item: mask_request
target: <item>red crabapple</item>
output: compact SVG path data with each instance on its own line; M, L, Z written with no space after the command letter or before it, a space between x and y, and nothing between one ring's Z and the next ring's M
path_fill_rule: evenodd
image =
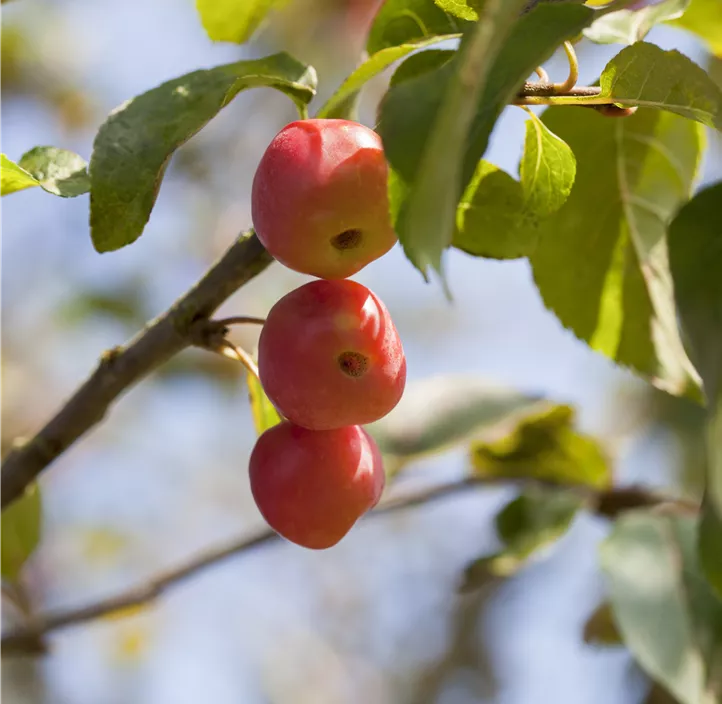
M351 121L332 119L310 119L291 123L282 129L271 142L259 163L252 186L252 220L258 237L272 256L289 268L325 279L341 279L352 275L390 250L397 240L390 219L387 189L388 169L380 137L367 127Z
M396 329L384 304L366 287L349 280L332 281L318 280L304 285L281 298L272 308L263 327L259 341L258 362L261 382L266 393L281 414L294 423L313 430L324 430L372 422L384 416L398 403L404 390L406 375L405 355Z
M385 480L380 452L372 438L359 425L325 431L310 431L286 421L267 430L258 440L251 455L249 469L252 494L263 517L276 532L290 541L308 548L321 549L333 546L343 538L359 518L379 501Z

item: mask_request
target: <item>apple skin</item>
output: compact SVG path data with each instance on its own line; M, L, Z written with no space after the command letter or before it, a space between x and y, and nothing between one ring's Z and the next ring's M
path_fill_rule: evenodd
M266 393L281 415L298 425L314 430L326 430L350 425L370 423L382 417L394 408L402 396L406 379L406 362L401 340L386 307L370 290L358 283L349 280L333 281L317 280L301 286L280 299L269 312L259 339L258 360L260 380Z
M272 256L290 269L325 279L342 279L352 275L390 250L397 240L390 218L388 196L388 169L380 137L367 127L351 121L332 119L310 119L290 123L278 133L266 150L255 173L252 189L252 219L257 236Z
M385 479L381 455L373 439L358 425L327 431L309 431L286 421L266 431L258 440L251 455L249 467L251 489L255 501L266 522L278 533L289 541L310 549L326 549L336 544L346 535L361 516L378 503L384 487Z

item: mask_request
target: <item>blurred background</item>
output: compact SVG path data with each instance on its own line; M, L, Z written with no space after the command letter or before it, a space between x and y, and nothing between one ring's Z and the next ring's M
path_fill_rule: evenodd
M495 587L460 595L458 585L467 563L496 549L493 515L513 494L507 489L487 489L361 522L337 547L314 553L280 541L226 561L181 584L151 607L60 631L51 636L48 657L3 661L2 692L8 702L67 704L236 704L472 703L632 704L646 700L648 684L625 651L585 644L584 622L603 598L604 586L596 567L596 548L609 526L584 514L547 557ZM33 188L2 200L2 452L15 437L34 433L96 364L100 352L126 340L188 288L250 223L250 187L255 167L270 138L296 115L289 99L269 89L245 92L174 156L145 235L131 247L100 256L89 243L87 196L65 201ZM77 606L127 588L205 548L263 526L250 494L245 468L255 438L242 366L198 350L184 353L121 399L106 422L65 453L44 476L44 536L23 577L37 610ZM494 262L451 251L446 262L454 299L450 304L437 285L426 285L398 248L354 277L381 295L395 319L407 352L410 385L441 375L464 375L575 406L582 429L600 439L615 461L616 478L696 495L700 476L699 436L701 409L653 390L577 341L540 303L526 261ZM89 159L95 132L111 109L138 93L192 70L285 49L318 68L321 102L355 65L375 2L371 0L294 0L248 46L215 45L207 39L190 0L95 2L91 0L17 0L2 6L2 151L15 160L37 144L68 148ZM231 299L221 313L263 315L280 296L305 280L276 264ZM464 447L410 464L393 482L391 493L462 475L469 463ZM523 133L523 111L509 108L494 133L487 159L516 174ZM661 27L649 39L709 67L711 58L690 34ZM593 81L618 48L581 44L582 81ZM388 74L369 84L362 103L362 120L371 126ZM702 182L722 176L722 144L711 132ZM234 330L233 341L253 350L258 331ZM567 71L562 56L546 66L559 81Z

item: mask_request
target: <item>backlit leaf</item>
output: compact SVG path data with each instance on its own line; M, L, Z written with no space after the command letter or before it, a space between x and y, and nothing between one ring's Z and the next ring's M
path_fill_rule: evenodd
M481 161L458 206L456 217L456 229L452 244L465 252L479 256L507 259L530 255L536 246L539 223L554 214L564 203L570 194L576 171L575 158L570 148L547 128L535 115L527 121L524 150L520 166L520 182L488 162Z
M0 557L2 577L12 581L17 579L28 557L32 554L39 542L41 533L42 506L40 492L36 484L32 484L26 491L20 499L14 502L4 509L0 518Z
M253 419L257 435L260 435L270 428L281 422L281 417L266 395L257 377L249 372L246 373L247 381Z
M612 120L580 108L552 108L545 112L542 120L573 149L577 162L577 174L570 197L554 217L540 225L538 246L530 257L535 280L545 303L580 339L617 362L650 377L654 384L673 394L694 393L699 378L687 357L678 333L666 242L667 227L679 205L688 199L700 160L702 148L702 131L695 123L665 112L643 111L623 120Z
M718 0L691 0L690 6L681 17L671 22L671 24L692 32L699 36L716 56L722 56L722 3Z
M605 453L594 439L574 429L574 410L568 406L561 405L549 407L540 412L524 417L510 434L498 440L472 443L471 459L475 474L479 476L506 478L529 478L563 484L582 484L600 488L608 487L611 482L611 470Z
M282 4L285 0L196 0L196 6L200 16L202 24L211 40L220 41L243 43L249 40L266 16L269 11Z
M663 0L655 4L647 5L638 9L625 9L610 13L600 18L584 31L584 35L589 39L597 43L613 43L632 44L643 39L654 26L659 23L681 17L691 0Z

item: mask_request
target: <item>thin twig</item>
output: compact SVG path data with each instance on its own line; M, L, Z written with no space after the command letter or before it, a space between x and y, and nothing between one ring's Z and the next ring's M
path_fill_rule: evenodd
M271 530L263 530L251 536L233 540L226 544L206 551L181 565L156 576L147 582L118 595L75 609L64 610L38 617L2 637L2 654L24 654L42 652L42 638L50 632L105 616L118 611L147 604L161 596L166 590L207 567L270 542L277 540L279 536ZM624 511L640 507L666 506L681 512L697 512L698 504L687 500L662 496L640 487L623 487L600 490L580 485L568 486L531 478L482 477L473 476L420 489L387 501L370 513L368 517L379 516L426 504L476 488L514 484L533 485L576 491L586 500L588 509L600 515L612 517Z
M270 264L272 259L251 231L241 236L209 271L165 313L147 325L145 329L126 345L108 351L102 356L98 367L48 423L31 439L16 443L3 462L1 482L1 504L3 508L21 496L27 486L52 462L91 428L101 421L112 403L124 392L156 368L193 343L193 330L198 321L206 319L231 295Z

